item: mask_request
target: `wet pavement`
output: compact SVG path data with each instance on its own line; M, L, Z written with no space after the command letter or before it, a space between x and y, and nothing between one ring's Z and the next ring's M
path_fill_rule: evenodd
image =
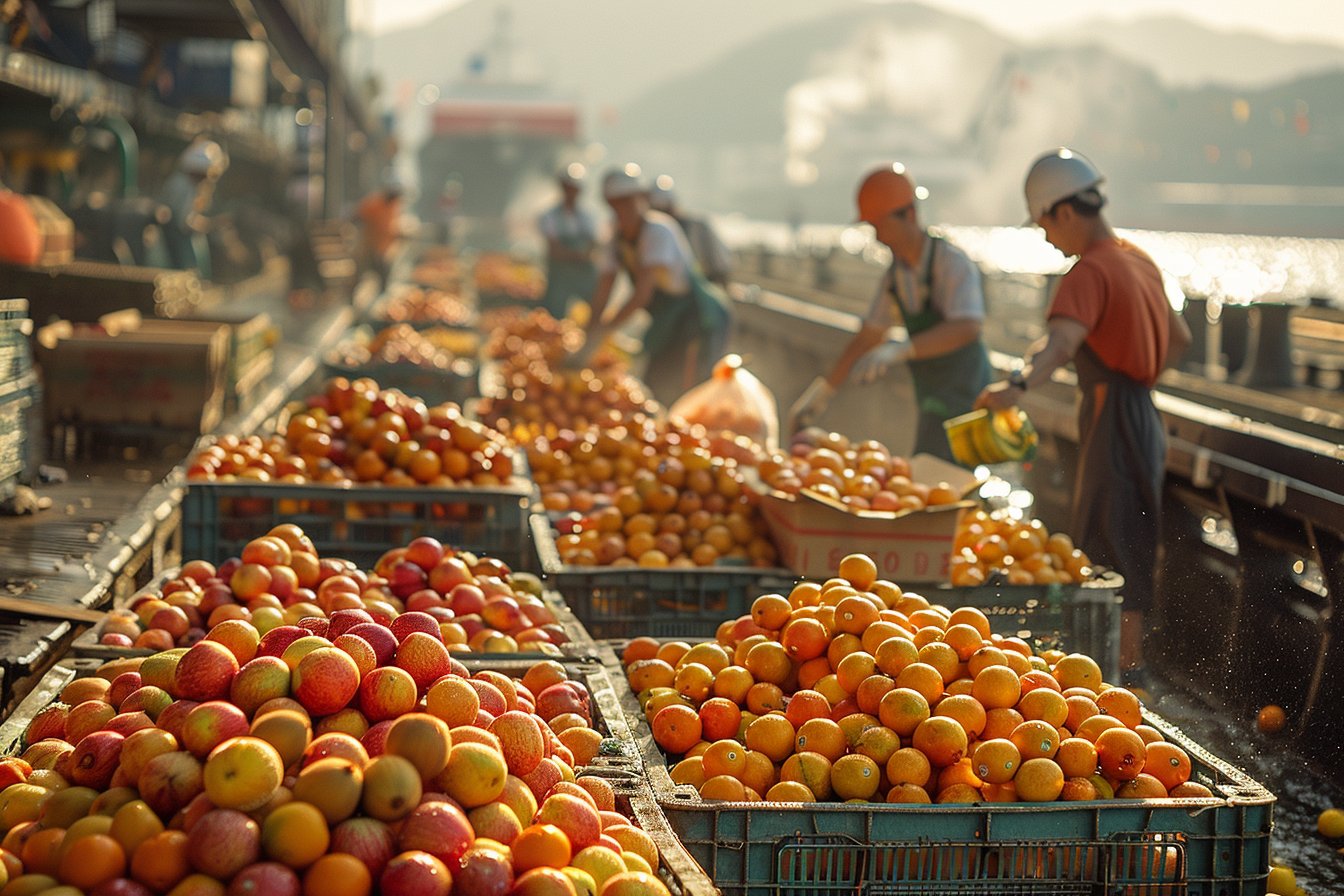
M1344 896L1344 840L1328 841L1317 832L1317 818L1325 808L1344 808L1344 764L1337 762L1326 764L1309 757L1288 731L1272 736L1259 731L1254 716L1246 717L1160 679L1151 685L1145 704L1216 756L1241 769L1276 796L1271 846L1273 863L1289 866L1296 874L1298 886L1310 896Z

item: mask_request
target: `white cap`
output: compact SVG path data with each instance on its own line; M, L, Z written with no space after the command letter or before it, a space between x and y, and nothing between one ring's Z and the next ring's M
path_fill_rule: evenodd
M609 200L629 197L645 192L640 180L641 168L633 162L625 165L608 171L603 180L603 197Z
M664 174L658 176L649 190L649 202L651 207L657 210L666 212L674 206L676 201L673 177Z
M1030 169L1025 182L1024 189L1029 216L1028 224L1036 222L1047 213L1059 202L1090 190L1096 193L1097 204L1101 205L1102 197L1096 189L1104 181L1104 177L1087 158L1065 147L1061 147L1039 157Z
M217 176L227 169L227 160L221 147L213 141L202 140L193 143L184 150L178 161L178 166L183 172L205 176Z
M586 169L580 162L573 162L560 169L557 175L558 181L563 185L580 186L583 182L586 176Z

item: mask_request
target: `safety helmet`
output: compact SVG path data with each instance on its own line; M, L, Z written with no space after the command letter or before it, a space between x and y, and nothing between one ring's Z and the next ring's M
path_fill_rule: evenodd
M179 169L186 173L207 176L222 174L227 167L227 160L221 147L213 141L203 139L188 146L179 157L178 164Z
M586 175L586 169L580 162L573 162L560 169L557 175L558 182L562 185L578 187L582 185Z
M1039 220L1059 202L1090 190L1096 192L1096 188L1104 181L1104 177L1087 158L1065 147L1061 147L1039 157L1031 167L1025 181L1024 189L1030 224ZM1097 191L1097 204L1100 205L1101 197Z
M608 200L627 198L645 192L640 180L641 170L636 163L628 163L623 166L609 170L603 180L603 197Z
M894 162L874 169L867 174L861 183L857 192L858 220L874 224L892 212L906 207L927 196L927 191L918 188L902 163Z
M656 210L666 212L673 208L676 202L676 195L674 189L674 181L671 176L664 174L656 177L649 191L649 205Z

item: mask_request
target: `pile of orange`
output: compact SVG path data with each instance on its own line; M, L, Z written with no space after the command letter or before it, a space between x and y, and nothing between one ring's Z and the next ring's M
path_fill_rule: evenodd
M714 443L702 427L645 420L605 429L592 428L533 440L528 447L529 464L548 510L583 514L574 530L558 536L557 545L562 561L580 566L700 567L728 562L769 567L776 562L775 550L757 506L757 497L745 486L736 461L714 455Z
M976 608L947 609L880 579L869 557L856 553L843 559L836 577L821 583L803 581L788 594L757 597L749 615L723 623L714 641L695 644L636 638L622 651L626 672L660 748L680 760L669 770L675 782L696 787L703 799L790 801L883 801L897 803L1029 802L1210 796L1209 788L1191 779L1190 756L1143 721L1141 702L1131 691L1105 683L1097 663L1086 655L1034 650L1025 640L992 634L986 615Z
M537 265L516 259L505 253L489 252L481 255L474 266L473 275L477 293L502 293L518 300L535 301L540 299L545 289L545 275Z
M607 427L654 416L660 411L642 383L619 366L607 366L601 369L563 370L537 358L524 363L521 356L512 362L500 364L505 389L500 396L482 400L478 407L479 418L512 435L518 441L594 426Z
M772 453L759 460L758 468L762 481L773 490L795 495L805 490L840 502L853 509L899 512L955 503L962 498L947 482L931 484L913 481L909 460L893 453L878 440L852 441L842 434L832 432L818 435L816 442L796 442L789 453Z
M1091 561L1084 552L1076 548L1067 533L1052 533L1038 520L1014 519L1007 515L978 509L963 514L959 522L949 566L950 583L955 586L974 586L984 584L992 575L1002 575L1010 585L1057 584L1076 584L1090 579L1093 574Z
M411 286L402 289L388 299L380 308L382 318L390 322L435 323L464 326L473 323L473 310L458 294L435 288Z
M541 309L525 310L517 307L496 309L483 313L480 318L480 331L490 334L484 349L485 357L501 361L522 357L537 358L553 363L559 361L583 344L584 332L574 320L558 319Z

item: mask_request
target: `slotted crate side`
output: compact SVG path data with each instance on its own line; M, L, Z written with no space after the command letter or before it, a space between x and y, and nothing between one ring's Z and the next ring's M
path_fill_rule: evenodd
M0 482L8 480L16 482L25 472L30 464L31 446L27 423L30 409L36 401L36 378L30 373L17 380L0 385ZM4 487L0 485L0 498L8 497L2 493Z
M505 487L447 489L273 484L189 483L183 503L183 551L186 556L218 562L239 554L244 545L280 523L296 523L310 537L321 556L335 556L372 566L382 554L421 536L431 536L459 549L496 557L518 570L531 568L528 511L531 488L526 482Z
M1016 635L1031 643L1039 650L1052 648L1087 654L1098 662L1107 681L1119 681L1119 636L1124 580L1118 573L1106 572L1092 580L1077 585L988 585L973 587L939 587L920 591L931 601L953 609L964 606L976 607L985 613L994 632L1006 636Z
M32 354L28 339L32 329L32 323L28 315L28 302L24 299L0 299L0 386L19 379L31 373L33 369Z
M736 803L701 800L692 788L675 786L628 687L623 697L658 804L693 858L711 874L726 896L847 893L866 885L865 892L888 894L970 894L996 896L1006 891L1037 896L1123 892L1126 886L1163 886L1151 892L1180 892L1188 896L1248 896L1263 893L1268 870L1274 796L1243 773L1215 757L1154 715L1144 719L1191 755L1194 778L1208 785L1218 797L1205 799L942 805Z
M765 592L789 590L796 579L784 569L722 566L693 569L659 569L592 567L571 567L560 562L548 516L539 513L531 516L532 535L545 582L558 591L593 637L602 639L638 636L712 638L720 624L750 612L751 601Z

